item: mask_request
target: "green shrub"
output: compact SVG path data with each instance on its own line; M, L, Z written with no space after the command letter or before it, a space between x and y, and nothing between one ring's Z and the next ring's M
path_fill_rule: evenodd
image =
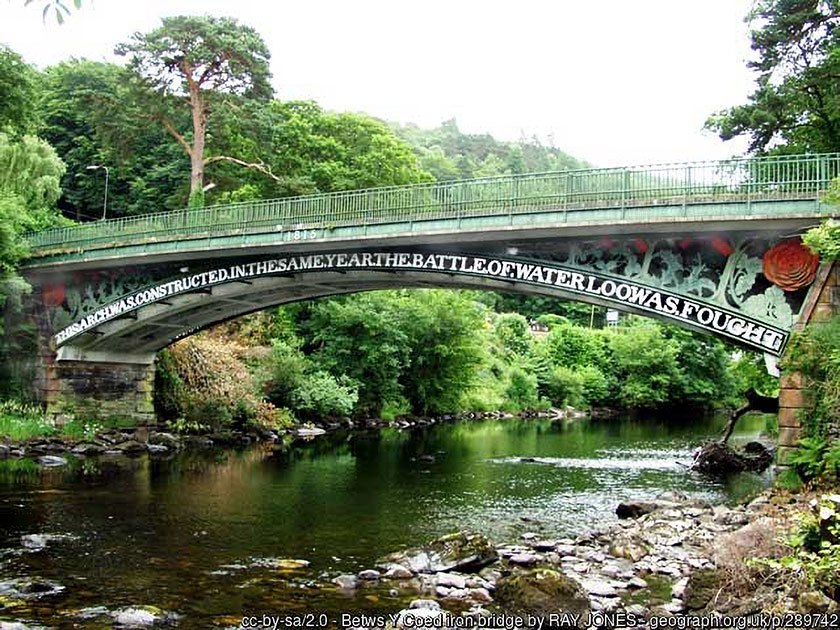
M358 400L358 387L345 377L337 378L324 371L317 371L301 377L291 395L292 408L306 416L317 418L332 416L347 416L351 415Z
M510 372L509 377L509 382L505 391L505 397L506 407L510 410L516 411L536 408L540 403L538 393L537 380L536 376L528 373L520 367L513 367Z
M829 482L835 482L840 480L840 441L830 442L818 437L805 437L799 440L798 448L791 455L788 461L793 466L800 477L805 481L817 479Z
M549 381L545 389L549 399L554 406L559 407L571 406L576 407L582 406L584 402L584 378L580 372L564 366L557 366L551 373Z
M840 316L836 316L827 322L809 324L803 332L795 334L791 342L783 368L787 370L798 371L804 375L815 396L813 407L803 415L803 431L806 436L825 437L830 426L840 427Z
M582 389L583 399L588 405L605 404L610 403L612 384L602 370L595 366L584 366L577 371L582 381Z
M408 415L411 411L411 407L409 401L404 398L392 401L386 401L383 406L380 415L382 419L388 422L393 422L396 418Z

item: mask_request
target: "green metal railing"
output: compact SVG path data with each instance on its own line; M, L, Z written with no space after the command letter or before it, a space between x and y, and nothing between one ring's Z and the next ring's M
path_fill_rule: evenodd
M816 199L840 173L840 153L736 159L720 161L561 171L331 193L239 203L113 219L27 234L25 238L33 256L146 243L287 230L330 229L340 227L558 210L566 213L601 208L650 207L649 216L654 219L660 206L785 199Z

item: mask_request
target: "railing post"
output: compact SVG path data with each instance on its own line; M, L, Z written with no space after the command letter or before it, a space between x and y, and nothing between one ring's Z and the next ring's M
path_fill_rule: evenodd
M629 174L626 166L623 170L622 179L621 202L621 216L622 220L626 218L626 213L627 195L629 191Z
M689 164L686 168L685 180L684 184L683 205L683 214L684 218L688 214L687 209L689 192L691 187L692 177L692 168Z

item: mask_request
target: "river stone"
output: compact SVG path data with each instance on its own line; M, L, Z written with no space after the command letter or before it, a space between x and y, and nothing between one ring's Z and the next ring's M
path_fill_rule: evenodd
M115 446L115 450L116 449L126 454L136 454L146 452L147 449L145 444L134 440L127 440L120 443Z
M119 609L111 613L115 623L118 627L129 628L142 628L165 625L170 626L176 625L178 619L178 615L163 610L154 606L140 606L138 607L127 607Z
M522 553L514 554L508 558L511 563L523 566L529 566L534 565L538 563L542 560L541 556L534 554Z
M343 575L339 575L331 581L342 589L346 590L350 590L355 589L359 586L359 582L357 576L349 574L345 574Z
M180 440L170 433L164 432L152 432L149 437L148 443L154 445L162 445L174 450L180 448Z
M44 596L56 594L65 590L65 587L51 581L38 578L17 578L0 582L0 594L9 597L17 599L37 599Z
M468 596L469 599L476 603L481 604L491 603L493 599L488 590L488 589L481 587L477 588L473 588L469 589Z
M156 444L152 444L150 443L146 445L147 450L152 454L157 453L164 453L169 451L169 447L164 445Z
M499 580L495 594L495 601L503 611L510 613L530 614L544 616L550 613L555 613L559 610L580 615L580 623L583 624L590 609L590 599L579 583L555 569L537 569L508 576Z
M6 621L0 621L0 630L49 630L44 626L27 625L21 622L16 621L12 622Z
M391 554L378 562L377 566L389 566L396 564L408 567L416 573L435 573L449 571L476 571L498 559L496 550L483 535L459 532L441 537L422 547Z
M21 536L21 543L23 547L32 550L41 550L45 548L51 543L63 541L74 540L73 536L66 534L29 534Z
M358 578L364 580L378 580L381 576L380 572L372 569L367 569L369 570L364 570L358 573Z
M646 556L648 552L645 546L640 542L631 539L623 538L619 538L609 546L609 552L610 554L618 558L622 558L637 562Z
M720 577L716 570L699 570L692 573L685 588L684 595L685 607L691 610L698 610L705 607L708 602L713 598L720 586Z
M581 585L588 594L603 597L614 597L618 595L616 588L614 587L607 581L595 578L595 579L581 579Z
M5 459L9 457L10 457L11 452L11 448L8 446L4 444L0 444L0 459Z
M415 575L412 571L403 566L394 564L388 567L384 573L383 577L387 579L392 579L399 580L410 579Z
M66 465L68 463L66 458L58 456L49 455L45 455L38 458L38 462L45 467L58 467Z
M442 573L437 573L437 584L440 586L462 589L466 587L466 579L462 576L450 573Z
M634 519L657 510L676 506L673 503L665 501L658 501L654 502L646 501L632 501L634 502L619 503L615 511L618 518L623 519L632 518Z
M322 435L327 432L323 429L318 427L306 428L308 427L303 427L296 430L296 434L299 436L313 436Z
M103 454L106 450L106 448L100 445L93 443L79 443L71 449L71 452L78 455L94 456Z
M802 612L807 613L818 613L827 612L834 602L822 592L814 590L801 593L799 597L799 607Z
M632 577L628 582L628 588L645 588L649 585L645 580L639 577Z

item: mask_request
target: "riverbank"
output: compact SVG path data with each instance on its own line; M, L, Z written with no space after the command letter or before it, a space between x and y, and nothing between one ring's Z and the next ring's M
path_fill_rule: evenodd
M800 526L804 515L814 515L816 507L822 507L823 527L837 528L840 523L840 495L824 495L821 504L814 492L797 495L778 490L767 490L744 506L712 505L671 492L658 496L655 501L620 506L617 512L636 515L572 538L551 539L536 533L524 533L520 540L493 545L482 535L459 533L437 539L426 546L395 553L380 560L376 567L332 580L343 590L389 589L415 593L418 599L400 613L402 627L410 627L407 616L442 617L451 614L489 616L500 613L541 616L561 611L568 614L559 623L582 627L614 627L616 623L597 623L608 615L622 627L646 627L651 617L720 614L730 616L802 613L836 626L840 606L794 564L786 571L779 567L795 551L782 541ZM809 622L788 622L791 627ZM452 620L448 626L461 627Z
M60 426L52 425L30 411L4 415L0 427L0 459L8 457L33 457L49 465L62 465L62 455L94 457L100 455L137 455L147 452L155 454L179 451L190 446L202 448L244 446L261 442L275 443L287 438L308 438L340 430L377 430L392 428L403 430L433 426L439 423L469 420L531 418L558 420L583 418L587 416L585 412L569 408L564 410L530 411L516 413L500 412L470 412L459 414L448 414L437 417L403 417L390 421L380 419L327 421L317 424L305 423L293 428L274 430L260 427L238 430L187 432L180 433L153 427L118 426L107 428L96 422L79 423L75 422Z

